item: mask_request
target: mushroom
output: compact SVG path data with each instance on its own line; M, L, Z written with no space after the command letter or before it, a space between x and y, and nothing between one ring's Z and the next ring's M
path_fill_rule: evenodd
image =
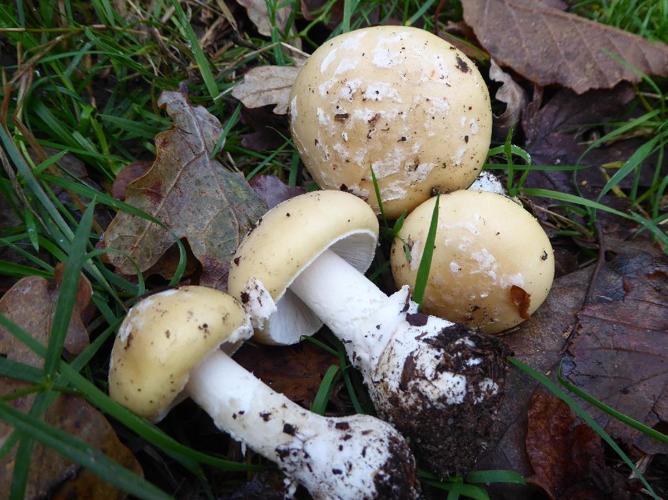
M122 324L113 347L109 375L110 396L139 415L155 420L161 419L175 403L189 396L212 417L217 427L277 464L286 475L302 484L314 498L393 498L412 499L418 495L414 461L407 443L390 425L371 416L357 415L348 417L328 418L309 412L267 386L238 364L228 355L252 334L252 328L242 306L228 294L212 289L194 285L152 295L133 306Z
M490 334L495 334L517 325L534 313L547 297L554 275L554 257L549 239L535 218L514 201L500 194L467 190L440 196L437 233L423 305L424 311ZM416 208L405 220L391 251L392 270L397 286L414 285L435 204L434 197Z
M385 215L393 219L429 198L433 191L447 192L465 188L473 182L482 167L490 144L492 119L490 98L484 81L473 62L451 44L425 30L400 26L377 26L349 32L327 41L312 54L301 69L293 86L290 99L290 121L293 140L308 171L322 188L346 190L366 200L379 213L370 169L377 179Z
M251 316L259 341L276 344L291 344L319 330L321 319L344 344L352 363L360 369L379 415L390 422L410 440L416 455L442 476L467 470L494 437L497 407L500 403L504 386L506 349L497 339L468 332L460 326L436 317L419 313L406 285L389 297L363 275L373 259L378 233L378 222L372 209L360 199L348 193L330 190L304 194L281 203L268 212L242 242L233 260L227 289L243 302Z

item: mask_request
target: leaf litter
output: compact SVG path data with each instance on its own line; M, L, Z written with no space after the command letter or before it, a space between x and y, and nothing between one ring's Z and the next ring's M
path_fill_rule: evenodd
M55 451L36 442L32 450L26 498L40 498L48 495L58 498L125 498L124 494L86 469L70 462ZM142 469L134 456L119 440L109 423L102 414L82 399L72 395L60 394L46 412L44 418L45 422L80 438L101 451L120 464L141 475ZM50 329L58 295L58 279L48 281L39 277L31 276L20 280L0 298L0 313L32 335L34 339L44 345L48 343ZM77 298L65 341L65 353L70 356L78 354L89 344L88 335L82 319L90 302L92 289L87 279L82 276L79 283ZM8 359L38 368L42 368L42 360L7 331L0 327L0 353ZM16 447L0 459L0 491L10 492ZM0 376L0 393L5 397L29 386L26 382ZM12 399L11 404L20 411L28 412L32 406L35 396L31 394ZM12 427L0 421L0 441L4 441L12 432ZM56 276L63 272L57 269Z
M219 121L202 106L193 107L181 92L163 92L159 101L175 123L173 128L156 136L156 160L146 173L129 184L125 191L125 202L142 210L164 223L174 233L148 220L120 211L104 232L103 245L116 251L108 254L109 261L122 273L128 275L135 274L134 262L142 272L152 267L175 241L174 237L187 239L193 253L204 269L199 283L225 290L229 263L242 237L266 210L266 207L241 175L228 171L211 156L223 131Z
M639 82L641 73L659 76L668 76L668 45L649 42L641 37L616 28L603 25L533 0L469 0L462 3L465 21L472 27L480 43L501 66L509 67L532 82L543 87L558 84L581 94L592 89L611 89L622 81Z

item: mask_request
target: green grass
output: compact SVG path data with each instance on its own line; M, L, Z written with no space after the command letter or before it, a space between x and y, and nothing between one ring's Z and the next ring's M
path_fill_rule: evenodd
M145 498L163 498L167 482L154 475L146 480L121 467L79 439L44 424L43 416L59 393L78 394L151 450L151 458L142 457L150 466L160 462L179 479L201 481L203 492L210 491L211 470L224 471L236 482L265 465L262 461L239 462L207 452L126 410L106 395L106 365L110 341L130 305L154 288L178 284L186 268L186 251L181 241L177 273L172 280L128 279L109 270L96 246L109 213L124 211L160 223L137 209L110 196L111 183L126 164L155 157L153 138L171 124L157 106L159 93L186 85L192 102L203 105L220 118L225 130L216 148L217 159L228 168L240 170L247 178L263 173L275 174L294 187L308 181L288 136L274 150L257 152L242 145L243 136L252 129L241 121L242 108L229 94L246 68L264 64L291 64L291 53L284 44L298 38L307 52L323 41L323 22L330 23L332 35L370 24L394 21L434 31L437 1L344 0L341 20L334 19L337 1L328 0L309 21L293 14L284 28L274 25L269 39L256 35L247 22L238 33L224 22L219 32L203 41L210 20L226 15L216 2L183 2L158 0L149 4L134 2L122 16L109 0L20 1L0 3L0 32L3 61L0 77L0 197L12 208L18 222L10 227L0 226L0 252L8 250L22 258L21 263L0 255L0 276L18 279L23 276L53 277L57 263L66 267L47 346L0 314L0 325L44 361L42 369L0 357L0 373L31 383L27 390L37 395L28 416L18 414L5 402L0 402L0 418L16 428L0 448L0 457L17 449L11 496L20 499L26 490L30 453L36 441L46 445L129 493ZM604 201L525 187L528 174L537 170L565 170L577 175L582 165L533 165L530 156L509 138L491 151L488 167L504 173L511 194L550 199L550 220L562 233L594 240L596 216L601 210L632 221L665 246L667 178L661 176L668 136L666 97L662 86L647 78L637 89L640 113L630 121L604 124L604 133L590 144L591 149L632 135L644 137L644 144L628 160L611 170L604 192L627 198L631 209L623 211L608 207ZM668 2L658 1L580 2L576 7L602 21L666 42ZM326 333L307 339L335 356L338 361L327 370L311 409L325 414L334 387L342 382L351 412L374 413L359 373L351 367L342 344ZM97 313L88 326L93 339L89 347L73 360L62 359L64 338L72 312L80 271L90 279ZM420 473L424 483L448 492L448 498L487 498L484 483L524 481L513 471L477 471L464 478L437 481L427 473ZM562 382L564 387L620 420L656 438L647 428ZM640 185L640 165L656 155L651 186ZM461 19L460 2L448 2L437 22ZM383 234L386 242L398 234L404 217L391 224L384 220ZM85 179L66 170L74 157L87 171ZM271 12L284 5L299 6L299 1L268 1ZM430 266L427 251L419 270L426 280ZM377 269L374 278L388 272L387 261ZM620 189L622 179L631 179L631 189Z
M611 25L637 34L649 39L668 43L668 1L664 0L582 0L574 3L572 10L579 14L605 24Z

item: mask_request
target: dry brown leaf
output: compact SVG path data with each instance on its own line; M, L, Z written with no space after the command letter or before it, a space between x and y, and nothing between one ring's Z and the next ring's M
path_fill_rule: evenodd
M591 302L578 313L579 327L568 350L572 357L571 362L565 364L567 375L573 382L596 398L625 414L650 426L665 425L668 421L668 290L668 259L660 250L649 247L644 251L628 248L627 242L611 242L607 244L617 255L604 264L596 279ZM601 420L610 434L650 454L668 452L668 446L652 439L612 418L606 417Z
M622 80L636 82L640 80L638 74L616 61L614 57L620 58L648 75L668 76L668 45L650 42L636 35L591 21L532 0L469 0L463 3L465 21L472 26L479 41L500 65L509 67L538 85L558 84L572 89L579 94L591 89L612 88Z
M306 408L310 406L320 386L323 377L329 366L338 362L337 358L309 342L303 342L295 345L279 347L250 344L245 344L235 355L235 360L273 389Z
M267 209L242 176L228 171L211 156L222 130L220 122L204 108L191 106L184 95L178 92L163 92L158 103L164 107L174 122L174 128L156 136L157 159L146 174L129 184L126 190L126 202L150 214L172 229L177 238L186 238L194 254L203 266L202 284L225 289L229 262L243 236ZM123 274L135 274L134 260L143 272L153 266L175 241L170 232L146 220L120 211L105 232L103 242L106 247L122 251L126 255L110 252L108 258Z
M242 82L233 89L232 95L243 103L247 108L256 108L269 105L275 105L273 112L280 115L288 113L290 91L300 69L292 66L279 66L267 65L253 68L246 73Z
M490 79L502 84L495 94L495 99L507 105L505 111L498 116L494 115L494 127L495 133L505 136L509 129L515 127L519 121L521 113L526 106L527 102L526 92L509 74L503 71L492 58L489 73Z
M32 334L34 338L42 344L46 346L51 326L51 319L55 310L58 293L57 284L36 276L30 276L20 280L0 298L0 313L6 316ZM90 301L92 290L90 283L84 276L80 279L77 297L64 346L66 351L70 354L75 355L81 352L88 344L88 334L80 316ZM10 358L17 361L35 366L41 367L41 359L26 346L17 340L6 330L0 327L0 352Z
M246 9L249 19L254 23L257 28L259 33L265 36L271 36L272 26L267 8L267 4L265 0L237 0L237 3ZM276 10L276 25L282 30L284 30L291 12L291 7L284 7Z
M57 498L79 498L118 499L126 497L122 492L48 448L36 443L32 451L26 498L42 498L50 494ZM131 452L120 443L111 426L101 414L82 399L67 395L60 395L47 411L44 418L47 423L78 437L99 449L122 465L141 475L141 468ZM0 299L0 313L21 327L42 344L47 345L58 294L58 279L51 282L39 277L28 277L20 280ZM88 344L88 336L80 315L90 302L92 289L88 279L81 277L77 298L65 342L66 353L78 355ZM10 359L36 367L42 367L42 360L8 332L0 327L0 353ZM0 459L0 491L10 491L16 449ZM26 383L0 376L0 395L7 395L26 387ZM29 412L35 395L29 395L11 400L13 407L24 412ZM12 427L0 422L0 443L11 433ZM61 272L58 268L56 276Z

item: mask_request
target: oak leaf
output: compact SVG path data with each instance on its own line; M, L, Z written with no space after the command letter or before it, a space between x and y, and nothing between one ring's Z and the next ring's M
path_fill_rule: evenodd
M139 217L123 212L118 213L105 232L103 240L105 246L121 252L109 252L108 259L123 274L135 274L134 260L142 272L152 267L174 242L174 236L187 239L193 253L203 267L202 284L224 289L231 258L244 235L265 211L266 207L241 175L226 170L212 155L222 131L221 123L203 107L191 105L183 94L176 92L163 92L158 102L164 107L174 122L174 128L156 136L156 160L145 174L128 185L125 191L125 202L139 208L164 223L173 233L161 226Z
M267 2L264 0L237 0L237 3L245 8L249 18L257 28L259 33L265 36L272 36L272 25L267 7ZM280 30L284 30L291 12L291 7L276 8L275 17L276 24Z
M660 43L654 43L619 29L603 25L533 0L468 0L463 3L464 19L473 29L480 43L500 65L508 67L540 86L559 84L581 94L591 89L612 88L621 81L639 82L641 78L639 71L649 75L668 76L668 46ZM622 65L619 58L627 63Z

